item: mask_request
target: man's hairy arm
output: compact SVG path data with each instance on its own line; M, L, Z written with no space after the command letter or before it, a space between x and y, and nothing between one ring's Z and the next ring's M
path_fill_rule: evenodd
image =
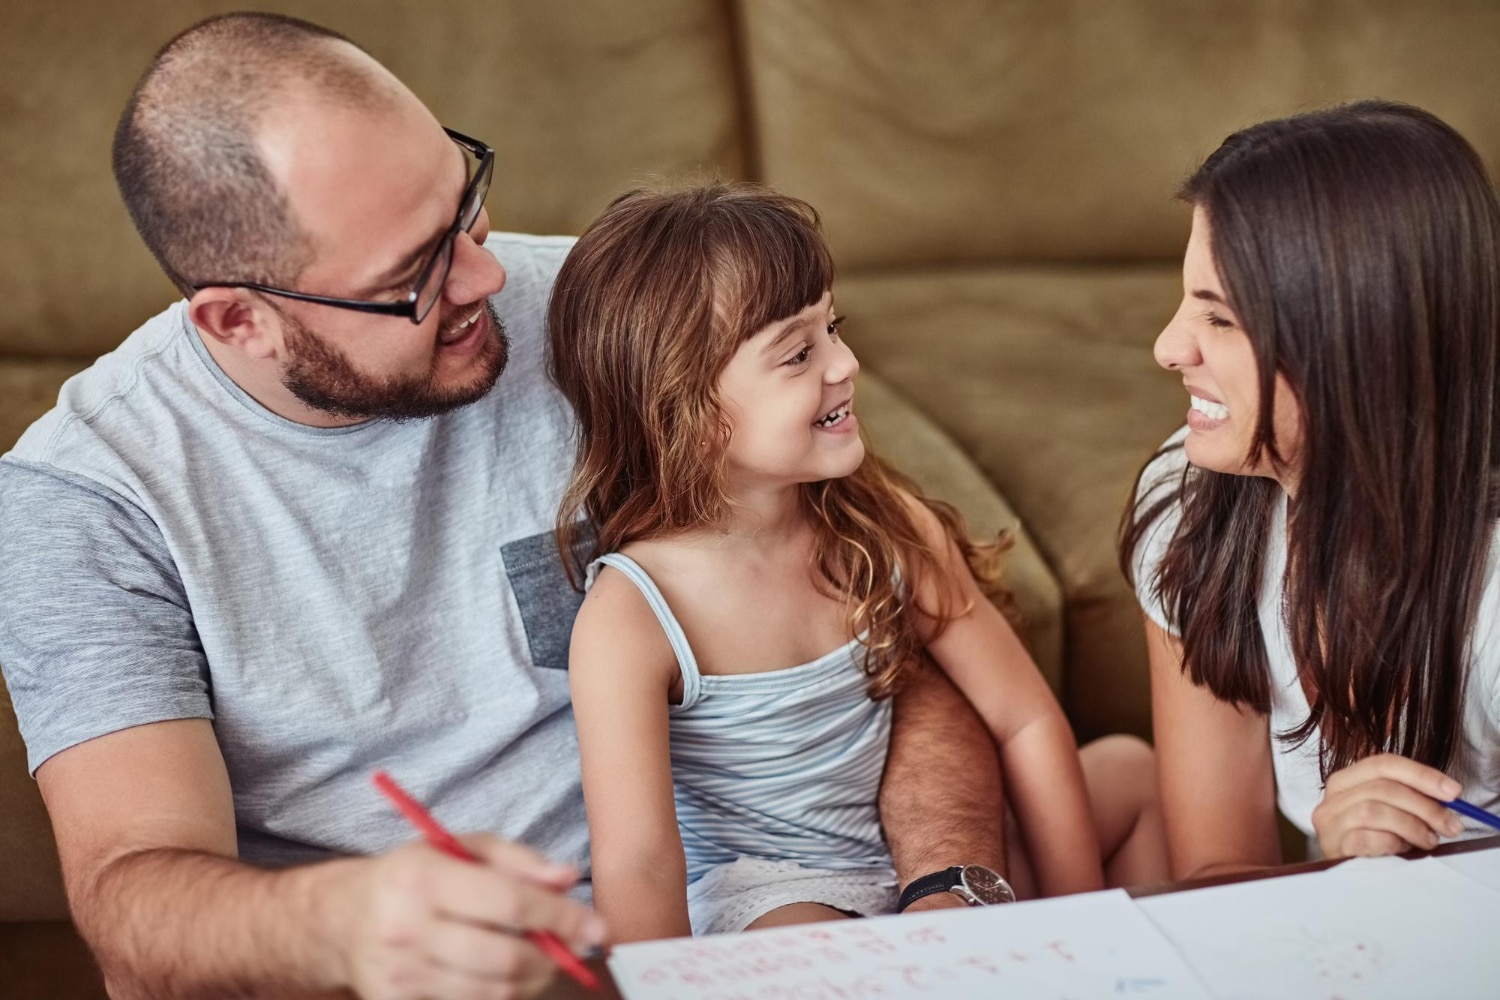
M569 872L489 836L465 839L489 864L466 865L415 842L381 857L334 861L277 871L260 870L239 862L229 781L209 722L181 720L135 727L80 744L49 759L37 774L52 819L75 921L97 956L111 993L117 1000L281 996L329 991L347 986L372 999L455 993L477 979L528 994L541 987L554 972L548 960L518 937L494 932L493 927L551 927L574 943L595 943L582 931L587 909L554 893L570 881ZM443 966L447 955L464 955L457 969Z
M1006 874L1002 782L997 749L981 719L947 677L929 662L896 698L890 748L880 795L880 813L901 886L920 876L955 865L981 864ZM915 902L908 910L960 904L956 896L940 893Z
M335 951L322 936L327 923L318 909L334 896L319 884L343 874L334 864L280 872L261 872L236 862L236 837L229 781L210 725L206 720L180 720L135 727L82 743L47 760L36 777L52 818L75 922L94 949L113 997L191 997L216 989L227 995L255 995L257 985L283 989L333 987L338 977L326 958ZM275 960L281 969L255 967Z

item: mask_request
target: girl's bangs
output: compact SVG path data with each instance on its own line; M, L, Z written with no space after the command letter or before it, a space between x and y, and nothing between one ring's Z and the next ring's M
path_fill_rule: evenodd
M737 344L773 323L786 319L818 302L833 285L835 269L832 257L819 230L817 216L811 209L791 200L772 197L752 215L736 219L719 234L711 253L718 263L715 283L722 312Z

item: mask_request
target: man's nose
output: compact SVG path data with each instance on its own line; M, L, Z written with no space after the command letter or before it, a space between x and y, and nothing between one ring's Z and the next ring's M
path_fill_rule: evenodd
M460 232L454 239L453 258L443 295L452 305L467 305L499 293L506 284L507 277L505 269L490 251L480 244L468 232Z

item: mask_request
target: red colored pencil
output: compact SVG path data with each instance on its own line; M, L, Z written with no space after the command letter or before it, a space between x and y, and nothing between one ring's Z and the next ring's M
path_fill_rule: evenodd
M467 849L418 802L409 795L384 771L377 771L373 776L373 783L423 835L432 846L457 859L472 862L482 862L480 858ZM593 990L599 988L598 980L579 958L572 953L556 934L547 930L528 929L521 931L522 936L543 951L565 972L586 988Z

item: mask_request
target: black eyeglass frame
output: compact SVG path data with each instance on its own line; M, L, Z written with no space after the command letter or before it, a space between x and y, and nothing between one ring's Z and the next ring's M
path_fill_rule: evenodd
M418 308L420 293L428 284L441 259L443 273L436 276L436 287L440 290L445 283L452 263L452 247L459 233L468 231L477 220L484 203L493 174L494 150L488 144L444 126L444 132L457 144L479 160L479 165L466 187L453 223L436 245L406 297L397 301L371 301L327 296L274 287L252 282L207 282L191 286L195 292L207 288L243 288L297 300L367 313L408 318L414 324L421 324L442 295L436 295L422 310Z

